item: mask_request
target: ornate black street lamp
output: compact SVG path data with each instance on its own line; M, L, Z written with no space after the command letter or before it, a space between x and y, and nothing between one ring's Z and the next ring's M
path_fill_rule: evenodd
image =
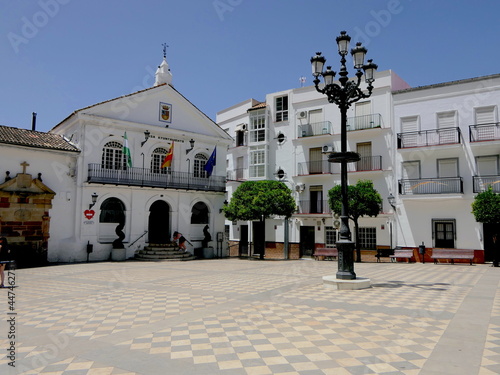
M364 65L364 60L367 50L358 42L355 48L351 49L354 67L357 71L355 80L349 80L346 65L346 56L349 51L350 36L343 30L340 36L336 38L341 65L338 81L340 84L334 82L335 72L331 70L331 66L327 66L326 71L322 71L326 61L319 51L311 60L314 83L317 91L326 95L330 103L334 103L339 107L341 114L341 152L331 152L327 161L341 164L341 193L342 201L340 238L337 243L338 253L338 271L336 275L336 279L357 279L354 270L354 243L351 238L348 220L348 203L347 188L348 184L347 175L347 163L359 161L361 157L357 153L347 151L347 110L351 104L361 99L370 97L373 89L374 76L377 66L370 60ZM363 75L363 69L367 86L367 94L360 89L361 79ZM320 76L323 76L324 84L320 87Z

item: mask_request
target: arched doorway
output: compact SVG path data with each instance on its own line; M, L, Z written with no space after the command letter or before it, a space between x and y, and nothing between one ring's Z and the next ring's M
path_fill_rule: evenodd
M158 200L151 205L150 210L148 227L149 235L149 243L164 244L170 242L170 206L165 202L161 200Z
M117 198L113 197L105 199L100 207L99 223L100 227L99 234L99 242L104 243L110 243L117 239L116 228L121 225L125 225L125 206L121 200Z

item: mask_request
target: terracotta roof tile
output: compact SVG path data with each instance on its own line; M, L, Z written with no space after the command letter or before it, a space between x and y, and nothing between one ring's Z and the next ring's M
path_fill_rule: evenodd
M261 102L259 103L258 103L251 107L248 111L255 110L259 109L266 108L267 104L266 102Z
M35 131L32 130L22 129L0 125L0 144L7 144L38 148L67 151L76 152L81 152L78 148L66 140L60 135Z

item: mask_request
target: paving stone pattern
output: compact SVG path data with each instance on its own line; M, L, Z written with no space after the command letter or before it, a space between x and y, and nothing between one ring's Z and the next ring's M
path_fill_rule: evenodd
M276 374L285 375L454 374L500 374L500 269L488 265L397 263L355 263L357 276L371 278L372 288L352 291L338 291L322 286L322 276L335 275L337 262L308 260L286 261L268 261L233 259L214 259L186 262L111 262L76 264L14 270L16 288L0 290L0 374L78 375L83 374L203 374L252 375ZM11 342L7 335L14 332L15 367L9 366ZM9 321L12 306L16 314L14 327Z

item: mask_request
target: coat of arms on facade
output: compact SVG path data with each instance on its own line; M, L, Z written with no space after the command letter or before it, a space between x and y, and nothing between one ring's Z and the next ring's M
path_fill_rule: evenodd
M171 123L172 115L172 105L167 103L160 102L160 107L159 120L165 122Z

